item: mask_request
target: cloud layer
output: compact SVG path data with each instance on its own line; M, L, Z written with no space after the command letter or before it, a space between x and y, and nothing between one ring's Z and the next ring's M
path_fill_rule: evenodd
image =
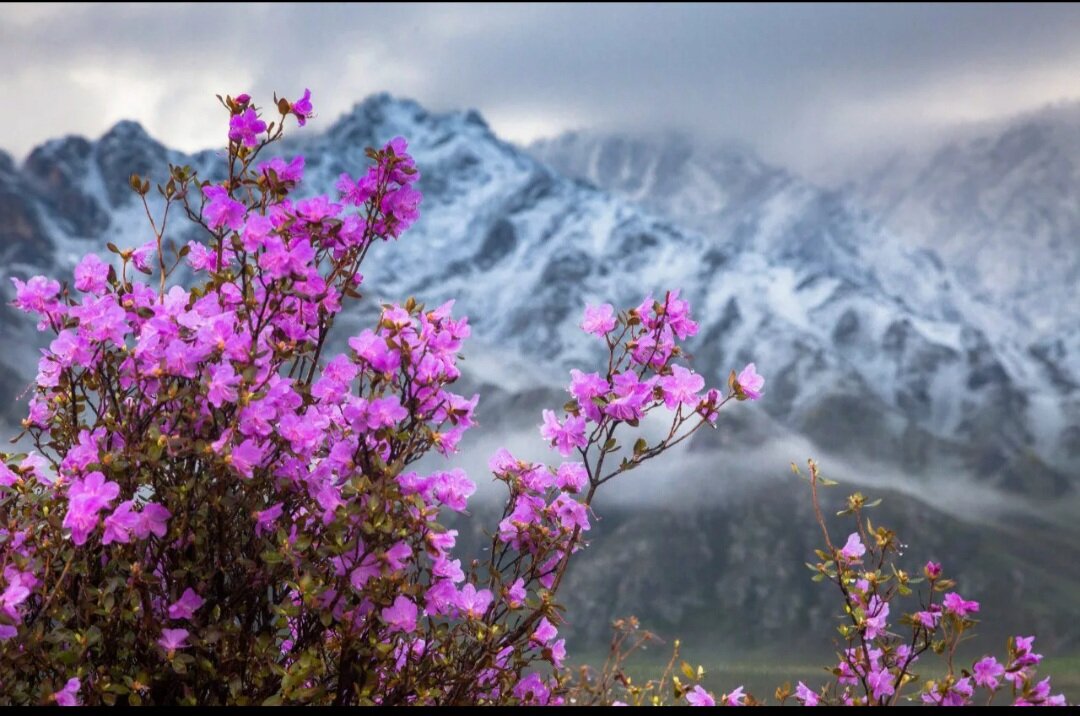
M310 86L323 119L329 121L367 94L381 90L412 97L434 109L478 107L501 135L520 142L588 125L623 129L684 128L710 139L741 141L757 147L765 157L812 174L884 146L896 146L955 123L993 119L1080 95L1080 5L606 5L584 6L552 5L34 5L0 7L0 90L9 103L1 147L19 156L44 139L64 133L96 135L121 118L136 118L168 144L191 150L218 142L221 126L212 94L248 90L263 98L275 90L294 97Z

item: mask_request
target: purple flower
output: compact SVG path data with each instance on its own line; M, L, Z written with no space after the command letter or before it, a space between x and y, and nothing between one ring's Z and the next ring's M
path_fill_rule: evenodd
M602 304L598 306L587 306L585 310L584 319L581 326L585 332L602 337L614 329L616 322L616 318L614 315L614 307L610 304Z
M700 400L697 393L704 388L705 382L703 377L682 366L676 365L672 367L672 375L661 377L659 384L663 392L666 407L671 410L677 409L681 404L690 405L696 405Z
M129 542L131 534L140 520L139 514L132 510L133 502L129 500L120 504L104 521L105 526L102 543L106 545L116 542L125 544Z
M820 700L818 694L807 687L803 682L799 681L795 691L795 698L804 706L817 706Z
M280 181L289 182L298 182L302 181L305 164L305 159L303 155L299 155L287 164L281 157L275 157L266 162L261 163L258 167L259 174L269 175L270 170L274 172ZM261 232L264 236L269 230L269 226L264 226L260 220L259 225L252 227L250 218L248 229L254 233L264 228ZM268 223L270 221L256 214Z
M857 533L851 533L849 536L845 545L840 551L840 559L846 562L851 563L857 562L865 554L866 549Z
M0 593L0 608L6 613L14 619L18 616L17 607L29 597L30 593L30 589L20 580L13 580L8 584L3 593Z
M940 563L936 563L932 561L928 561L924 568L924 572L928 579L936 579L941 576L942 571L942 567Z
M564 423L559 423L553 411L546 410L542 412L544 422L540 430L542 437L556 447L562 456L567 457L571 455L575 447L584 448L588 443L585 434L586 420L581 417L568 416Z
M179 600L168 606L168 615L170 619L181 619L190 620L194 614L204 603L204 599L191 588L186 588Z
M873 639L880 635L885 633L890 609L888 602L882 600L876 595L870 598L866 611L867 615L866 621L865 636L868 639Z
M220 365L215 365L209 368L210 380L207 396L208 402L215 407L219 408L226 402L235 402L238 398L238 393L236 388L240 382L240 377L236 372L231 363L227 362Z
M933 605L934 608L930 611L922 611L915 613L914 617L921 625L927 629L932 630L936 629L940 616L940 607L937 605Z
M260 467L266 452L266 446L254 439L250 438L233 448L230 455L232 465L243 478L253 478L254 470Z
M507 600L510 606L514 608L522 606L526 600L527 594L524 585L524 579L518 578L511 586L507 592Z
M763 377L757 374L755 364L750 362L738 375L736 381L736 394L739 399L744 399L756 400L760 398L763 393L763 388L765 381Z
M210 229L216 230L223 226L227 226L234 231L240 231L244 226L244 217L246 209L243 204L231 198L225 188L217 185L209 185L203 188L203 193L208 201L204 209L204 214Z
M313 111L313 107L310 100L311 94L310 89L305 89L303 96L291 104L291 111L297 118L299 126L305 126L307 119L311 118Z
M550 689L541 676L537 672L532 672L520 680L515 686L513 690L513 694L522 704L531 705L547 705L550 700Z
M556 479L556 485L560 488L567 491L575 493L580 492L588 482L588 474L583 464L579 462L570 462L568 463L562 463L558 469Z
M950 707L965 706L970 704L970 700L974 690L971 685L969 677L964 677L956 682L949 690L942 701L940 705Z
M987 656L975 663L972 670L975 682L978 685L989 689L992 691L997 690L999 683L999 679L1005 674L1005 667L998 662L993 656Z
M168 652L172 652L178 649L186 648L188 646L185 642L190 633L185 629L162 629L162 634L157 643Z
M240 143L249 148L254 147L258 142L257 135L265 131L267 127L266 123L259 119L257 114L253 108L249 107L241 113L230 118L230 129L228 135L230 140Z
M653 393L653 388L655 377L645 381L639 381L638 376L631 370L613 376L613 386L616 397L604 407L603 412L608 415L618 420L633 421L642 417L645 404L651 400Z
M85 256L74 271L76 289L82 292L100 294L106 290L109 270L109 265L104 262L95 254L91 253Z
M391 606L384 608L381 612L381 616L392 632L396 631L411 632L415 630L418 613L418 608L411 599L403 595L398 595Z
M893 675L886 669L878 669L870 672L867 676L867 685L871 688L873 699L878 700L887 695L891 695L895 693L893 685Z
M58 305L56 300L61 288L59 282L40 276L34 276L24 283L18 278L11 279L16 288L16 297L13 305L23 311L41 314L54 310Z
M555 639L558 634L558 630L546 617L542 617L536 629L531 635L531 639L538 644L545 645Z
M603 396L610 392L611 386L597 373L584 373L576 369L571 369L571 384L568 391L577 401L582 410L589 419L598 423L602 417L599 407L593 403L592 398Z
M167 531L167 521L171 515L170 511L163 506L156 503L147 503L139 514L139 519L132 530L138 539L145 539L152 533L160 538L164 537Z
M85 543L90 533L98 523L98 513L109 506L119 493L119 485L114 482L107 482L102 472L94 471L82 479L76 479L68 489L68 509L62 525L70 529L73 541L77 546Z
M552 506L558 516L561 526L567 530L579 529L585 531L590 529L587 507L566 493L562 493L553 501Z
M157 249L156 241L151 240L133 251L131 258L132 262L137 269L143 272L151 273L150 261L151 257L156 253Z
M349 346L356 352L357 356L370 366L372 370L381 373L393 373L400 367L401 357L398 351L389 347L385 338L374 333L370 329L366 329L359 335L348 340Z
M480 619L485 613L493 600L493 596L490 590L485 589L477 590L474 585L465 583L457 597L457 605L469 619Z
M432 476L432 494L437 500L456 512L463 512L466 508L468 499L476 490L476 484L466 476L465 471L459 468L446 472L437 473Z
M256 525L255 527L256 535L260 536L271 531L274 524L281 515L283 510L283 503L280 502L267 509L256 513Z
M80 679L73 677L67 681L64 687L59 691L54 693L53 697L57 705L63 707L72 707L80 705L77 697L81 687Z
M685 696L688 704L695 707L714 706L716 705L714 697L700 685L695 685L694 688L687 692Z
M953 613L959 617L964 617L971 613L978 612L980 607L978 601L968 600L964 600L958 593L951 592L944 597L942 605L947 612Z
M740 686L728 694L723 695L722 700L723 703L728 706L745 706L744 700L745 698L744 687Z

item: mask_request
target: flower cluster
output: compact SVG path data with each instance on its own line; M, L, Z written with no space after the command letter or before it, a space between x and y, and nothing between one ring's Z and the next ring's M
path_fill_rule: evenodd
M336 196L292 197L304 180L304 157L266 156L291 116L302 126L314 115L309 91L296 101L277 100L274 122L245 94L220 99L229 114L227 179L203 182L189 166L172 166L153 207L149 181L134 175L130 183L151 218L152 239L137 248L109 247L111 258L90 254L78 264L71 286L41 276L15 282L15 307L33 315L54 337L42 356L24 430L36 451L0 460L0 676L5 702L62 704L222 703L561 704L566 651L556 594L572 554L584 547L594 493L605 482L660 454L714 421L726 401L759 397L762 381L750 365L720 394L689 368L679 343L698 331L677 291L618 313L610 306L588 307L583 327L608 347L606 370L571 373L570 400L561 412L544 411L541 435L563 458L551 466L520 461L502 449L491 459L491 471L510 491L486 565L453 556L458 533L441 525L442 514L463 512L477 486L460 468L418 472L413 464L430 451L450 457L473 422L477 399L452 392L469 322L452 314L453 301L430 309L413 300L384 306L375 325L341 341L330 334L335 318L363 287L359 268L375 244L398 237L420 217L419 173L402 137L367 152L372 164L359 179L342 174ZM652 444L629 433L654 410L671 418L669 435ZM179 248L171 244L168 218L184 214L202 234ZM193 280L177 282L181 262Z

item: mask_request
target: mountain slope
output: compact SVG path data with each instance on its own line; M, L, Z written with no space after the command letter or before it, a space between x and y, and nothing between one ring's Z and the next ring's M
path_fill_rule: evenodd
M902 250L835 194L823 192L744 153L729 151L700 156L676 140L658 149L629 144L612 170L606 152L594 152L587 180L621 177L607 192L571 178L496 137L476 112L430 113L414 102L378 95L361 103L321 134L300 134L281 150L307 155L306 192L329 191L339 174L365 166L364 148L404 134L422 170L423 218L394 246L378 247L365 271L371 298L392 301L412 294L431 302L454 298L474 322L479 340L520 353L543 365L563 368L583 362L597 349L576 329L584 303L603 301L634 306L645 292L677 287L693 302L703 330L691 344L699 368L714 382L723 382L728 370L754 359L769 381L764 409L783 429L807 436L824 449L901 466L917 480L942 472L973 473L984 482L1042 498L1070 493L1073 458L1058 447L1068 437L1060 406L1053 400L1037 400L1039 432L1028 409L1037 393L1027 373L1036 360L1000 350L970 307L976 305L930 252ZM213 151L189 158L168 150L132 123L124 121L95 143L79 138L58 139L35 150L20 169L0 164L0 190L6 191L21 241L12 244L40 269L63 274L83 251L109 240L135 245L146 235L141 207L125 186L131 170L161 179L165 161L194 163L206 174L217 169ZM18 357L15 371L28 376L29 356ZM33 267L14 263L3 270L24 273ZM581 176L577 166L562 166L563 173Z

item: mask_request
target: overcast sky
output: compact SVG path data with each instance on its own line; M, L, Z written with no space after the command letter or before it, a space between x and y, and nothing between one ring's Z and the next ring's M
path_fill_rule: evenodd
M708 140L738 140L754 146L765 158L813 175L879 147L904 145L955 123L996 119L1080 96L1080 5L506 5L361 6L355 5L34 5L0 6L0 94L6 103L0 146L21 158L39 141L69 132L97 136L121 118L136 118L166 144L190 151L219 143L222 124L213 94L250 91L260 100L276 90L294 98L309 86L323 126L368 94L382 90L416 99L433 110L477 107L501 136L521 142L575 128L685 128Z

